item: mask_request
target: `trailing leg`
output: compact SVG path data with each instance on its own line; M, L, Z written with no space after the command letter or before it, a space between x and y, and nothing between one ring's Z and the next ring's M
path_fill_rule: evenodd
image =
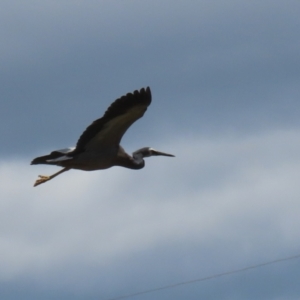
M34 187L41 184L46 182L52 179L62 173L71 169L68 168L65 168L61 170L54 174L49 176L39 175L39 179L36 180L34 184Z

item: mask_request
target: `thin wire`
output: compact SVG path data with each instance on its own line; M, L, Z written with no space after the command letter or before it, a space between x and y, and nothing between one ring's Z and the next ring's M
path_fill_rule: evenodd
M205 281L213 279L224 276L246 271L248 270L257 268L281 262L300 258L300 254L296 255L271 261L251 266L240 269L235 270L217 274L210 276L183 282L173 284L161 287L151 289L143 291L125 295L114 298L106 299L109 300L116 300L134 297L144 294L147 294L162 290L169 289L171 289L179 286L191 284L193 283Z

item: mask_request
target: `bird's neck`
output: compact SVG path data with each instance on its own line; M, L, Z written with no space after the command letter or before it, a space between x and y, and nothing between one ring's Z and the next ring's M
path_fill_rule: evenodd
M144 163L144 161L143 157L144 157L142 153L138 152L134 152L132 156L135 163L139 165L140 164Z

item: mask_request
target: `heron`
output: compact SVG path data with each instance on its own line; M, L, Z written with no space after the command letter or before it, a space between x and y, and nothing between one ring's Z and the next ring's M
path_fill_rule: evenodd
M150 147L145 147L137 150L130 155L126 153L120 143L123 136L129 127L136 121L143 116L152 100L150 87L146 87L127 94L117 99L111 104L102 117L92 122L80 136L75 147L52 151L50 154L38 157L32 160L31 165L43 164L63 167L64 168L50 176L39 175L34 184L34 187L46 182L63 173L72 169L76 169L88 171L107 169L114 166L119 166L135 170L142 169L145 165L144 158L152 156L163 156L174 157L174 155L156 150Z

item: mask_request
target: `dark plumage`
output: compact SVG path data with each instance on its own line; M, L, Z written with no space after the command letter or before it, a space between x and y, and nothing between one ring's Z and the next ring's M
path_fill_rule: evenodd
M128 94L114 101L107 110L102 118L96 120L89 126L87 128L80 137L77 143L76 148L73 154L77 154L84 151L85 145L100 132L104 129L106 124L118 117L124 115L131 110L133 111L129 114L127 114L127 118L122 122L122 126L114 127L113 129L115 137L108 136L103 138L104 142L107 138L108 141L114 140L115 143L119 144L123 135L126 131L137 119L141 118L147 109L151 102L151 92L149 86L145 89L143 88L139 91L134 91L132 95L132 93L126 93ZM118 128L118 131L115 130Z
M173 155L157 151L148 147L135 151L132 156L128 155L120 145L119 145L123 135L134 122L143 116L151 102L151 92L149 87L147 87L121 97L112 103L105 113L102 118L96 120L89 126L85 130L80 137L75 148L70 148L54 151L47 155L41 156L34 159L30 164L47 164L60 166L65 168L60 171L50 176L42 176L36 181L34 186L41 184L70 169L78 169L90 171L93 170L105 169L114 166L120 166L133 169L139 169L145 166L143 158L154 155L173 156Z

